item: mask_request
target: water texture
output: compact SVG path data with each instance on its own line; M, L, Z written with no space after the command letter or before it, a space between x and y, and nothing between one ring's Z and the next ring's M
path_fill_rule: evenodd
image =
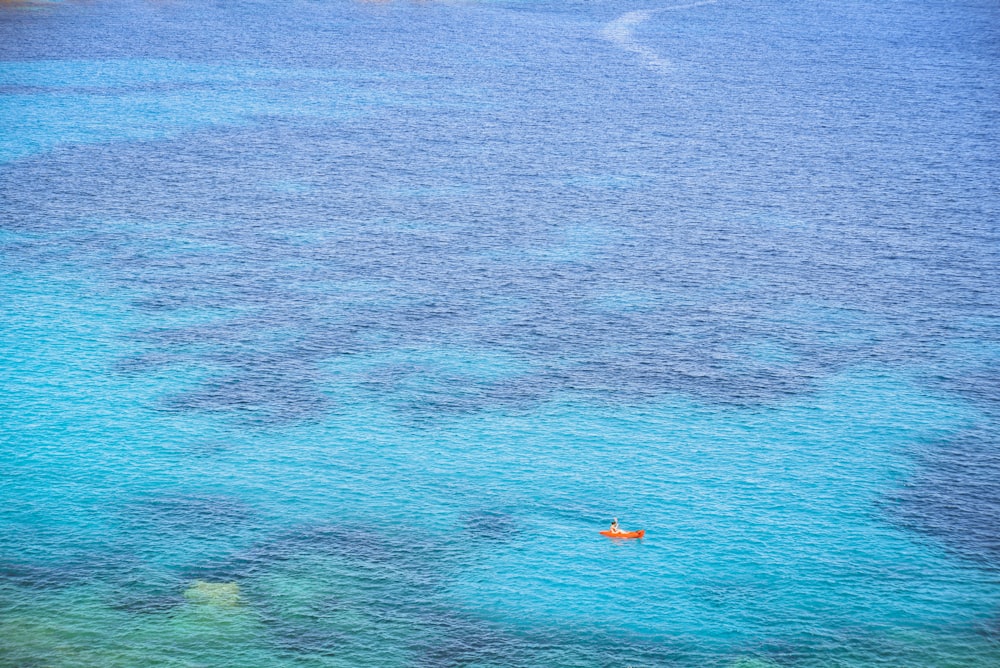
M1000 122L1000 16L991 2L526 2L24 2L0 6L0 666L992 666L1000 663ZM648 534L642 541L611 541L597 534L613 517Z

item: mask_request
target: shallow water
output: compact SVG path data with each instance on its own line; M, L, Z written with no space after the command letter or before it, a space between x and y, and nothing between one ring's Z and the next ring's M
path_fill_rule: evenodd
M565 2L367 3L3 3L0 14L0 666L368 665L989 666L1000 662L1000 382L997 12L988 2L810 4L722 1L676 5ZM615 516L648 537L621 543L596 535Z

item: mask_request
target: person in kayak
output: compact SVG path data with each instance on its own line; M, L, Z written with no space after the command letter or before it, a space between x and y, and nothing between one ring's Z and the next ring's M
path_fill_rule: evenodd
M624 533L620 528L618 518L613 518L609 531L613 533Z

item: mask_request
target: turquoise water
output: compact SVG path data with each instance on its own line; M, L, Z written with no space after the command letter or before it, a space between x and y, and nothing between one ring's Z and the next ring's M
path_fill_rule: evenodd
M987 3L854 3L798 8L769 3L347 3L99 3L4 4L0 19L0 665L103 666L510 666L991 666L1000 662L1000 543L998 233L995 13ZM648 533L642 541L612 541L597 534L615 517Z

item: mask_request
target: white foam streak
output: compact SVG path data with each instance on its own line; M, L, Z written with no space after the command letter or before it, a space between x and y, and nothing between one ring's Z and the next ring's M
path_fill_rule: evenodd
M606 25L601 32L602 37L616 44L625 50L639 56L646 67L665 74L673 70L673 65L670 60L662 56L653 49L637 41L634 32L636 27L657 13L665 11L672 11L688 9L717 3L717 0L704 0L704 1L666 7L654 10L639 10L628 12Z

